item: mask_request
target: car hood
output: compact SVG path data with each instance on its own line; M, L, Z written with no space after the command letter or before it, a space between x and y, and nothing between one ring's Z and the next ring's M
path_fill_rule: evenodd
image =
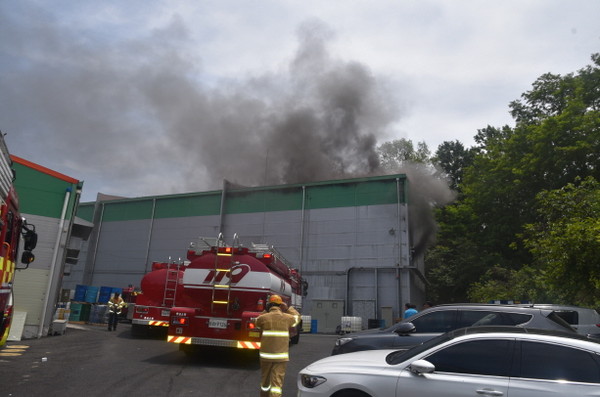
M387 332L385 328L376 328L372 329L369 329L357 332L351 333L346 334L342 336L339 337L341 338L353 338L367 335L371 335L383 333L394 334L393 332L388 331Z
M301 372L308 372L316 374L331 372L336 372L342 370L345 372L354 372L354 370L359 370L362 372L368 372L369 370L380 371L382 367L387 365L386 360L387 355L398 350L394 349L384 349L382 350L373 350L363 351L331 356L324 358L313 363L304 368Z

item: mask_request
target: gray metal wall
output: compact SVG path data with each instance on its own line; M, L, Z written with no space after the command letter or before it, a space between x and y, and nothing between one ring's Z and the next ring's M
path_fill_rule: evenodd
M97 203L94 222L95 228L89 241L84 272L73 272L64 284L64 288L75 288L76 284L124 287L130 284L137 286L153 261L184 258L190 242L197 241L199 237L216 237L221 227L227 243L232 243L234 233L238 234L242 244L259 243L271 244L299 269L309 284L308 293L302 313L310 315L314 302L334 301L342 303L344 316L363 316L365 327L369 318L382 318L382 307L389 315L390 309L394 319L402 317L404 302L420 303L424 300L423 267L422 257L411 257L409 238L408 207L404 203L305 209L257 212L216 215L113 221L102 221L102 204Z

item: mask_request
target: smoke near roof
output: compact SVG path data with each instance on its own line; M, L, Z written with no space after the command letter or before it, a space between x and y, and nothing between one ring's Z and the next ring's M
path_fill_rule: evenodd
M168 115L181 112L158 103L155 111L169 112L160 116L164 130L172 131L174 156L184 154L191 164L202 166L207 181L218 182L223 178L245 185L285 184L370 174L378 170L379 164L375 148L377 140L398 114L392 97L385 92L383 85L362 64L334 59L327 51L327 41L332 35L322 23L313 21L300 26L298 50L288 66L279 72L250 78L246 81L238 81L211 91L195 90L185 101L191 100L183 113L174 118ZM181 167L191 174L186 179L193 183L196 170L189 166Z
M220 188L223 179L248 186L303 182L376 173L379 167L375 145L401 113L385 82L360 63L336 59L327 48L334 34L320 21L308 21L297 30L298 50L281 70L224 82L205 75L183 49L190 39L186 26L175 16L168 26L152 31L145 39L114 43L79 36L67 26L58 25L51 15L43 15L44 24L28 31L16 14L3 22L3 33L16 39L13 45L5 35L1 48L10 60L0 80L0 88L4 94L3 128L13 152L86 181L84 191L90 182L103 181L97 188L105 193L132 196L194 191ZM49 150L60 155L45 156Z
M168 24L129 41L118 41L109 35L80 30L58 21L54 15L30 5L27 12L8 12L7 6L0 6L0 53L4 54L0 80L2 128L12 153L84 181L84 201L94 199L97 192L127 197L220 189L224 179L245 186L273 185L381 174L376 148L377 141L393 135L393 126L403 114L398 98L389 88L393 85L358 61L347 61L335 56L329 47L336 35L320 20L308 20L297 29L297 48L292 55L282 55L282 65L278 70L232 79L217 78L204 72L202 66L212 59L195 59L186 49L194 42L184 22L175 15ZM437 201L424 186L438 182L424 172L412 186L417 194L426 194L425 202ZM432 223L431 212L427 211L428 223Z

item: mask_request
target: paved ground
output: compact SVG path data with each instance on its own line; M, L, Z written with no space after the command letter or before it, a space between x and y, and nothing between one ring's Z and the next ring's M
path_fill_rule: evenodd
M64 335L8 343L0 352L0 397L64 396L145 396L258 396L260 372L256 352L234 350L204 350L198 357L190 358L178 350L178 346L166 342L160 338L132 339L129 324L120 324L118 331L110 332L103 326L70 324ZM330 355L336 335L302 334L300 343L291 347L291 360L289 364L284 387L284 396L294 396L296 392L296 376L303 367L316 360Z

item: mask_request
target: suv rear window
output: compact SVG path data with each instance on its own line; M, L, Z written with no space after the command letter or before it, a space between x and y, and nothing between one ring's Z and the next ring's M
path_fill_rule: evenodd
M576 311L564 310L558 310L554 312L569 324L574 325L578 325L579 323L578 316L578 312Z
M558 313L554 311L547 317L551 320L560 325L564 328L570 331L573 331L573 329L569 324L569 323L562 318Z

